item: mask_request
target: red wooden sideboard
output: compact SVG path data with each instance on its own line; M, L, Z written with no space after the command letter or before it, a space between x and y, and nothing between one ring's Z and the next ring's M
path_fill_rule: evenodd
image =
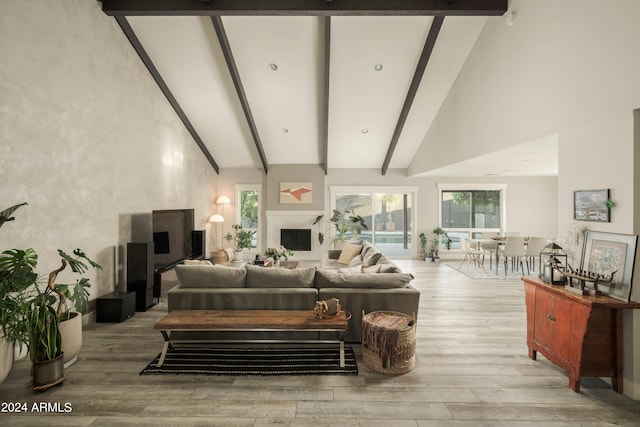
M569 377L569 388L579 393L581 377L611 377L614 390L622 393L622 340L621 327L622 309L640 309L640 303L632 302L628 303L606 296L583 296L565 290L563 285L550 285L535 277L522 277L524 284L527 315L527 341L530 359L535 360L538 352L567 372Z

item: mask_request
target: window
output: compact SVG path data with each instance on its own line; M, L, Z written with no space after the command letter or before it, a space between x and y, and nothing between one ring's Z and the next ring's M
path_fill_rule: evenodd
M236 185L236 189L237 211L238 215L237 219L237 223L242 225L243 229L255 232L253 236L251 247L254 248L258 247L258 244L260 232L260 185Z
M415 198L418 188L384 187L331 187L333 207L341 212L349 211L362 217L368 229L363 231L359 237L376 245L387 256L411 256L413 243L413 229ZM348 231L346 239L353 237Z
M459 241L460 237L469 238L477 238L481 232L500 232L504 227L505 208L504 197L507 185L497 184L439 184L440 196L440 225L448 234L451 240L451 249L460 248Z

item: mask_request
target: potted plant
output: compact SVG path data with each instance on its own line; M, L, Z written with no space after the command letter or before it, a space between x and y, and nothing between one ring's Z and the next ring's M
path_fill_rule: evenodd
M255 233L255 231L250 231L244 230L242 224L233 224L232 227L234 230L233 235L230 231L224 236L224 240L232 242L233 247L235 256L234 257L234 261L240 261L242 258L242 251L246 248L250 248L252 243L253 236Z
M331 217L328 221L335 229L335 235L332 241L334 247L337 248L340 244L344 245L345 236L347 232L351 232L352 236L352 240L357 240L363 229L368 231L368 227L362 217L349 210L342 212L334 209ZM319 231L318 236L319 243L323 245L324 239L324 233L320 232ZM323 220L324 215L320 215L314 220L313 225L317 224Z
M9 373L13 365L15 349L21 350L28 342L28 325L27 320L31 310L31 292L35 289L38 277L34 270L37 263L37 253L32 249L21 250L14 249L3 252L0 256L0 384ZM0 212L0 226L15 219L12 215L15 211L27 203L21 203Z
M438 253L441 246L441 241L443 237L447 239L445 243L448 250L450 247L450 243L451 241L446 231L440 227L438 227L433 230L433 236L431 239L431 257L433 262L438 261L439 257Z
M33 364L34 388L43 389L64 380L63 340L69 343L70 352L78 353L79 345L75 351L73 342L78 340L81 346L81 318L77 313L73 316L72 307L82 313L87 311L89 280L84 277L73 284L55 284L56 276L69 265L73 272L81 274L87 271L89 265L95 268L102 268L90 259L79 249L74 250L72 256L58 249L61 260L61 267L48 274L47 286L43 289L39 286L41 281L35 271L37 263L37 255L33 249L22 250L12 249L0 253L0 304L1 312L0 319L5 336L12 342L21 346L27 342L27 350ZM60 325L65 323L68 319L77 317L79 321L79 330L65 334ZM26 202L12 207L0 213L0 226L5 222L13 220L12 213Z
M420 250L418 254L418 258L424 261L427 255L427 251L426 247L428 242L428 240L426 236L423 232L419 234Z
M280 258L287 260L289 256L293 256L293 252L283 246L278 247L280 248L267 248L265 252L265 256L273 259L274 266L279 266Z

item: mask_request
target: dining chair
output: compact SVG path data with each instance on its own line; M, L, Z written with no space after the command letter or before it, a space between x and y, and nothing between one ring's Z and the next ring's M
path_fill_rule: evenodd
M461 269L465 261L467 262L467 272L469 271L470 265L473 260L475 268L479 265L486 272L484 268L484 258L485 252L481 249L472 248L470 243L468 239L464 238L460 238L461 247L464 257L458 268Z
M490 269L492 269L492 262L494 255L496 258L496 265L497 263L497 256L499 244L495 241L486 241L498 236L499 234L495 232L480 232L480 237L483 241L481 247L484 250L488 253L490 262Z
M519 264L522 271L522 275L524 276L524 269L523 260L526 256L525 243L525 238L522 236L507 236L502 254L504 258L504 263L505 275L508 275L507 268L507 264L510 259L512 265L512 269L516 268L516 264Z
M536 259L540 257L540 253L549 242L549 240L545 237L530 237L526 246L526 254L525 254L527 266L527 271L530 275L530 268L535 271L536 269Z

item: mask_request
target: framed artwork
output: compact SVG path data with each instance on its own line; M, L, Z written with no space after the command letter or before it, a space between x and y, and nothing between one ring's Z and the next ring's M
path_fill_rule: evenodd
M609 283L598 283L598 289L605 295L628 302L630 299L637 242L637 235L632 235L590 231L586 231L581 264L581 270L586 270L594 273L601 274L607 277L613 274L613 280Z
M308 182L280 182L280 203L285 204L312 204L312 183Z
M584 190L574 191L574 219L584 221L610 222L610 209L608 203L610 197L609 194L609 189L604 189L602 190Z

